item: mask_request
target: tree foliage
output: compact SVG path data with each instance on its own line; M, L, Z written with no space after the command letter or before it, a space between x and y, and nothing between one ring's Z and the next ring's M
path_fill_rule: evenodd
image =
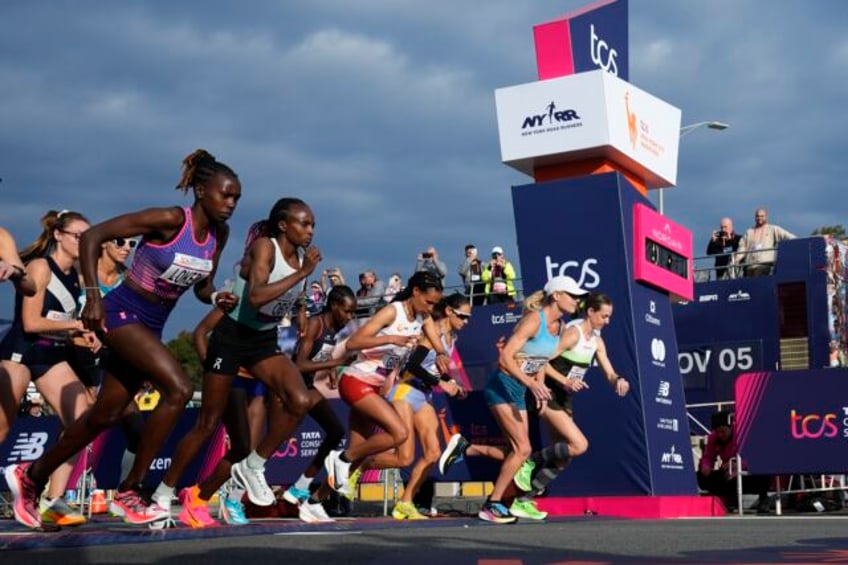
M831 235L838 239L844 239L846 236L846 229L840 224L829 226L827 225L814 229L811 235Z
M202 390L202 383L203 369L202 364L194 348L192 333L187 331L181 331L177 336L166 344L168 348L181 365L184 370L190 378L195 391Z

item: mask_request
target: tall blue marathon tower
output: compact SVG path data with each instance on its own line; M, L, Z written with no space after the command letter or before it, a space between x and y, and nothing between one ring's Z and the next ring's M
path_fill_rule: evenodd
M614 304L612 321L603 334L612 364L631 384L630 393L622 399L614 394L597 368L586 376L591 388L574 397L575 418L591 445L551 487L550 497L590 497L601 513L605 503L612 513L658 517L714 514L715 500L698 496L671 306L673 301L693 298L692 237L689 231L657 213L647 197L647 191L675 185L681 110L628 83L627 0L612 0L595 4L534 28L539 80L535 82L498 89L495 94L502 162L534 178L534 183L511 187L523 284L527 293L540 289L554 275L570 275L585 289L609 294ZM632 512L622 512L620 507L641 508Z

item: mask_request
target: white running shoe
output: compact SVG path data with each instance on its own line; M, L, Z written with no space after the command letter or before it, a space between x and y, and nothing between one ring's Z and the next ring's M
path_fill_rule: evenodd
M335 520L328 515L320 502L311 503L307 500L299 506L299 519L304 522L309 523L324 523L335 522Z
M344 450L334 450L329 453L324 462L324 466L327 473L329 486L341 495L348 495L348 490L349 476L351 463L342 461L340 457Z
M246 490L250 501L257 506L270 506L276 502L274 494L267 482L264 473L264 467L257 469L250 468L245 459L231 466L231 475L234 480Z

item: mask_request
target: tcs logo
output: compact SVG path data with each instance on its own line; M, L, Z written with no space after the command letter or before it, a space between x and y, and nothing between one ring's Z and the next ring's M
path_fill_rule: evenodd
M271 456L275 458L296 457L299 451L298 440L296 437L292 437L286 441L285 440L275 453Z
M838 425L839 419L837 414L833 413L828 413L823 415L815 414L802 415L793 408L790 413L790 426L793 439L817 439L822 437L831 438L839 435L839 429Z
M600 283L600 276L594 268L598 263L597 259L593 258L586 259L581 263L574 260L570 260L559 263L552 261L551 257L546 255L545 258L545 265L547 280L549 280L556 276L569 276L573 278L582 289L593 289L598 287Z
M597 35L593 24L590 25L590 53L593 63L601 69L618 77L618 68L616 60L618 56L617 51L609 46L606 42Z

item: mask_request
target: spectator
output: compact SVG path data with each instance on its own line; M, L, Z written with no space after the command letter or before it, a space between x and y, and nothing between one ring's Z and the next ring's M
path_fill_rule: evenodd
M795 239L795 235L776 225L768 224L768 215L765 208L758 208L755 212L755 222L754 227L748 229L745 235L741 240L738 247L738 264L744 264L744 275L748 277L770 275L773 270L776 254L775 248L780 241Z
M43 414L43 399L40 393L36 393L31 395L28 401L28 408L27 412L28 416L33 417L41 417Z
M458 272L464 283L466 296L470 298L474 306L481 305L485 303L486 286L482 279L483 265L478 256L478 250L474 245L470 244L465 247L465 259L459 267Z
M403 282L400 273L395 273L390 276L388 284L385 292L384 299L386 303L392 302L395 296L403 290Z
M737 508L736 483L735 473L731 472L731 460L737 456L737 447L733 429L733 414L726 412L716 412L712 417L711 426L712 430L707 439L707 443L698 467L697 478L699 487L712 495L720 497L728 510L732 512ZM770 504L767 493L770 481L769 476L758 476L748 475L743 477L743 491L758 494L757 510L758 514L767 514L770 510ZM716 465L720 460L720 464L717 470Z
M733 271L726 267L732 262L733 254L738 249L741 237L733 229L733 224L730 218L726 217L721 219L720 224L720 229L714 232L711 237L706 250L708 255L716 255L714 264L717 280L733 278Z
M505 259L503 249L499 246L495 246L492 250L492 258L482 271L482 279L485 284L485 291L487 298L489 304L498 303L513 302L515 298L516 293L513 282L516 276L514 267L510 262Z
M319 281L316 280L311 282L307 296L307 309L310 316L315 315L323 309L326 299L326 295Z
M440 261L436 249L431 246L417 257L415 272L427 272L435 276L443 283L447 274L447 270L444 262Z
M377 279L377 274L370 270L363 273L359 276L360 283L360 287L356 294L357 296L357 313L360 314L364 313L369 314L378 306L382 303L383 298L386 293L386 287L384 282Z
M339 268L331 268L323 271L321 275L321 285L324 290L326 296L334 286L344 285L345 281L341 271Z

